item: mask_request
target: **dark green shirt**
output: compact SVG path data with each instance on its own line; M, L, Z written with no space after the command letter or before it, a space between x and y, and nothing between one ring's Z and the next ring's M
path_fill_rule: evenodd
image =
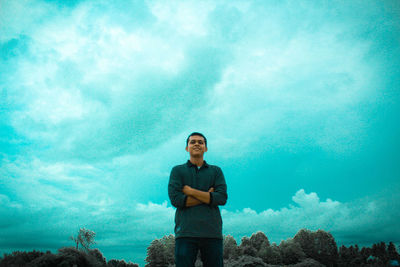
M177 208L175 216L175 237L193 237L222 238L222 219L218 205L225 205L227 198L227 188L223 173L219 167L214 165L210 165L204 162L200 169L188 160L187 163L173 167L169 180L168 191L169 197L173 206ZM210 193L210 204L202 204L190 207L186 207L187 196L182 191L183 185L187 185L195 189L203 191L208 191L212 186L215 191Z

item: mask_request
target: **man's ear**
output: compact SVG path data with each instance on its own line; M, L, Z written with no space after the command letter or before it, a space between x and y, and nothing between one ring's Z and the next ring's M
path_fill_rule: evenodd
M185 149L188 153L189 151L188 152L188 147L187 145Z
M206 148L205 146L205 152L209 151L208 150L207 146Z

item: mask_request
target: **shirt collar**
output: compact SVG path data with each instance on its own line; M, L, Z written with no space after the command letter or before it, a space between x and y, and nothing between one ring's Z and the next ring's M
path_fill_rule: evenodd
M188 167L196 166L197 168L197 165L196 165L191 162L190 161L189 159L186 164L187 164ZM205 166L203 167L209 167L209 163L208 165L207 163L204 159L203 164L201 167Z

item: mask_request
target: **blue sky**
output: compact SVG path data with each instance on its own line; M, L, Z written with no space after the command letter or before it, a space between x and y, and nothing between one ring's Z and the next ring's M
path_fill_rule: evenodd
M173 232L174 210L167 197L167 184L171 168L189 158L184 148L187 135L200 130L208 139L207 162L221 166L228 184L228 202L222 209L225 233L237 238L261 230L275 243L293 236L301 228L330 230L338 243L368 245L380 241L400 243L398 224L400 217L400 126L398 117L400 112L400 5L398 1L322 1L317 5L312 1L26 1L2 0L0 7L0 252L38 249L53 250L73 243L67 238L83 226L96 232L97 245L108 259L119 258L142 263L150 241Z

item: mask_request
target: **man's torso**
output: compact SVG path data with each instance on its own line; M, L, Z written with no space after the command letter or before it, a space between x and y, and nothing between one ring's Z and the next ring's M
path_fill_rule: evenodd
M213 206L205 204L201 204L196 206L180 208L177 208L175 216L175 234L176 238L183 237L197 237L222 238L222 220L218 206ZM218 166L210 165L206 163L200 168L187 162L187 163L173 167L177 179L180 179L182 186L187 185L195 189L203 191L208 191L210 188L215 186L215 180L218 173Z

